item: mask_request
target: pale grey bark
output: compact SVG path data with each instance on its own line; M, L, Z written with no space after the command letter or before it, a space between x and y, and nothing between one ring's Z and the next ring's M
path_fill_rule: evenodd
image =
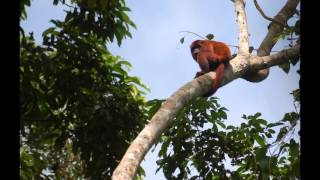
M248 32L247 19L245 9L245 0L236 0L234 4L235 4L236 15L238 27L239 33L239 47L238 54L249 54L249 37Z

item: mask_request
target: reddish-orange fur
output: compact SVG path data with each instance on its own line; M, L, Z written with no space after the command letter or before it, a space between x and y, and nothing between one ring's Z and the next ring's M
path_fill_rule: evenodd
M216 77L211 89L204 97L208 97L215 93L216 91L220 86L221 81L224 73L225 67L231 58L231 53L229 47L224 43L215 41L205 40L196 40L190 46L193 59L195 59L199 65L201 69L201 71L196 73L196 74L195 78L211 71L215 71L216 73Z

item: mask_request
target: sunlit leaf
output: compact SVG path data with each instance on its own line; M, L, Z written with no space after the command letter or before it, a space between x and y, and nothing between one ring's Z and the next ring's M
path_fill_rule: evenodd
M206 35L206 38L209 40L213 40L214 39L214 35L213 34L210 34Z

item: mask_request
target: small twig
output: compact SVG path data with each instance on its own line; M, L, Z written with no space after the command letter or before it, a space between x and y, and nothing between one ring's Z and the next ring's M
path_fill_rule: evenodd
M228 46L233 47L239 48L239 46L227 44ZM258 49L254 49L252 50L258 51ZM280 52L278 51L270 51L273 52Z
M282 26L287 27L288 27L288 25L277 20L269 17L265 15L265 14L259 5L257 1L258 0L254 0L254 2L255 6L262 16L266 19L272 22L274 22Z
M298 38L287 38L287 40L296 40L300 38Z
M181 31L178 33L186 33L193 34L203 39L208 39L196 33L189 31Z
M208 39L196 33L189 31L181 31L178 33L186 33L193 34L203 39ZM227 44L228 46L238 48L239 50L239 46ZM252 50L258 51L258 49L254 49ZM270 51L273 52L280 52L278 51ZM185 36L187 35L183 36L183 38L187 37Z

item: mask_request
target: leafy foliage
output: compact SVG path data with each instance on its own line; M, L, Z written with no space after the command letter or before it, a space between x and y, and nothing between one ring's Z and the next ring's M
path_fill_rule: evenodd
M289 47L293 47L296 44L300 44L300 10L297 9L295 14L296 14L298 18L294 23L295 24L284 28L275 38L275 40L284 39L286 38L290 43L289 42ZM289 62L286 62L278 66L284 71L284 72L288 74L290 70L290 64L294 65L293 66L297 64L297 63L300 59L300 56L294 58L289 60Z
M284 118L275 123L271 123L261 118L261 113L257 113L253 115L243 115L243 121L238 127L226 124L227 115L226 113L227 109L219 105L216 98L212 97L207 101L202 98L197 99L188 106L181 110L170 128L161 139L161 149L159 153L160 159L156 162L159 166L158 170L162 169L167 179L262 179L277 178L286 179L299 178L300 145L292 136L298 128L297 124L299 117L298 112L293 112L285 114Z
M108 50L105 44L116 41L120 46L123 38L132 37L128 29L135 26L126 13L131 10L125 6L124 0L72 0L67 2L63 0L53 0L54 5L61 4L69 7L64 21L51 20L52 26L43 32L43 42L40 46L35 41L32 33L26 36L22 28L20 32L20 103L21 107L20 118L20 173L21 179L109 179L113 170L124 153L130 142L142 128L146 122L156 111L160 106L163 100L155 100L145 103L144 95L148 88L136 77L129 76L127 72L131 67L130 63L119 57L114 57ZM161 138L161 147L158 164L168 179L268 179L269 177L286 179L299 178L300 144L292 137L295 133L300 117L297 111L288 113L278 122L270 123L261 118L260 113L243 117L243 123L238 127L226 124L227 114L227 109L219 105L216 98L212 97L209 101L199 98L180 111L169 130ZM20 5L20 20L26 19L25 6L30 6L30 0L21 0ZM292 93L297 104L300 100L300 91L295 89ZM297 22L292 30L288 31L300 35L299 27L301 22ZM137 179L142 179L145 171L139 166ZM230 160L233 168L228 168L225 160ZM296 64L298 60L293 58L289 63ZM207 36L209 40L214 36ZM183 37L180 42L185 42Z
M30 6L30 0L21 0L19 6L20 4L19 11L19 16L21 20L25 20L27 17L26 11L25 8L26 6Z
M43 45L38 45L35 41L32 33L26 35L21 30L20 45L20 98L21 112L20 131L21 135L20 140L20 173L22 179L42 179L46 178L63 179L77 178L104 179L110 179L111 174L131 141L141 129L145 123L147 117L144 97L147 87L136 77L129 76L127 72L131 67L130 63L119 57L113 57L107 49L105 43L113 41L115 36L120 46L122 38L130 37L129 26L136 27L125 13L131 9L126 7L123 0L85 0L81 1L71 1L70 10L66 12L65 21L51 20L54 26L49 28L43 32ZM54 0L53 4L61 3L66 5L65 1ZM21 7L31 2L21 0ZM141 170L139 175L143 175L143 170Z

